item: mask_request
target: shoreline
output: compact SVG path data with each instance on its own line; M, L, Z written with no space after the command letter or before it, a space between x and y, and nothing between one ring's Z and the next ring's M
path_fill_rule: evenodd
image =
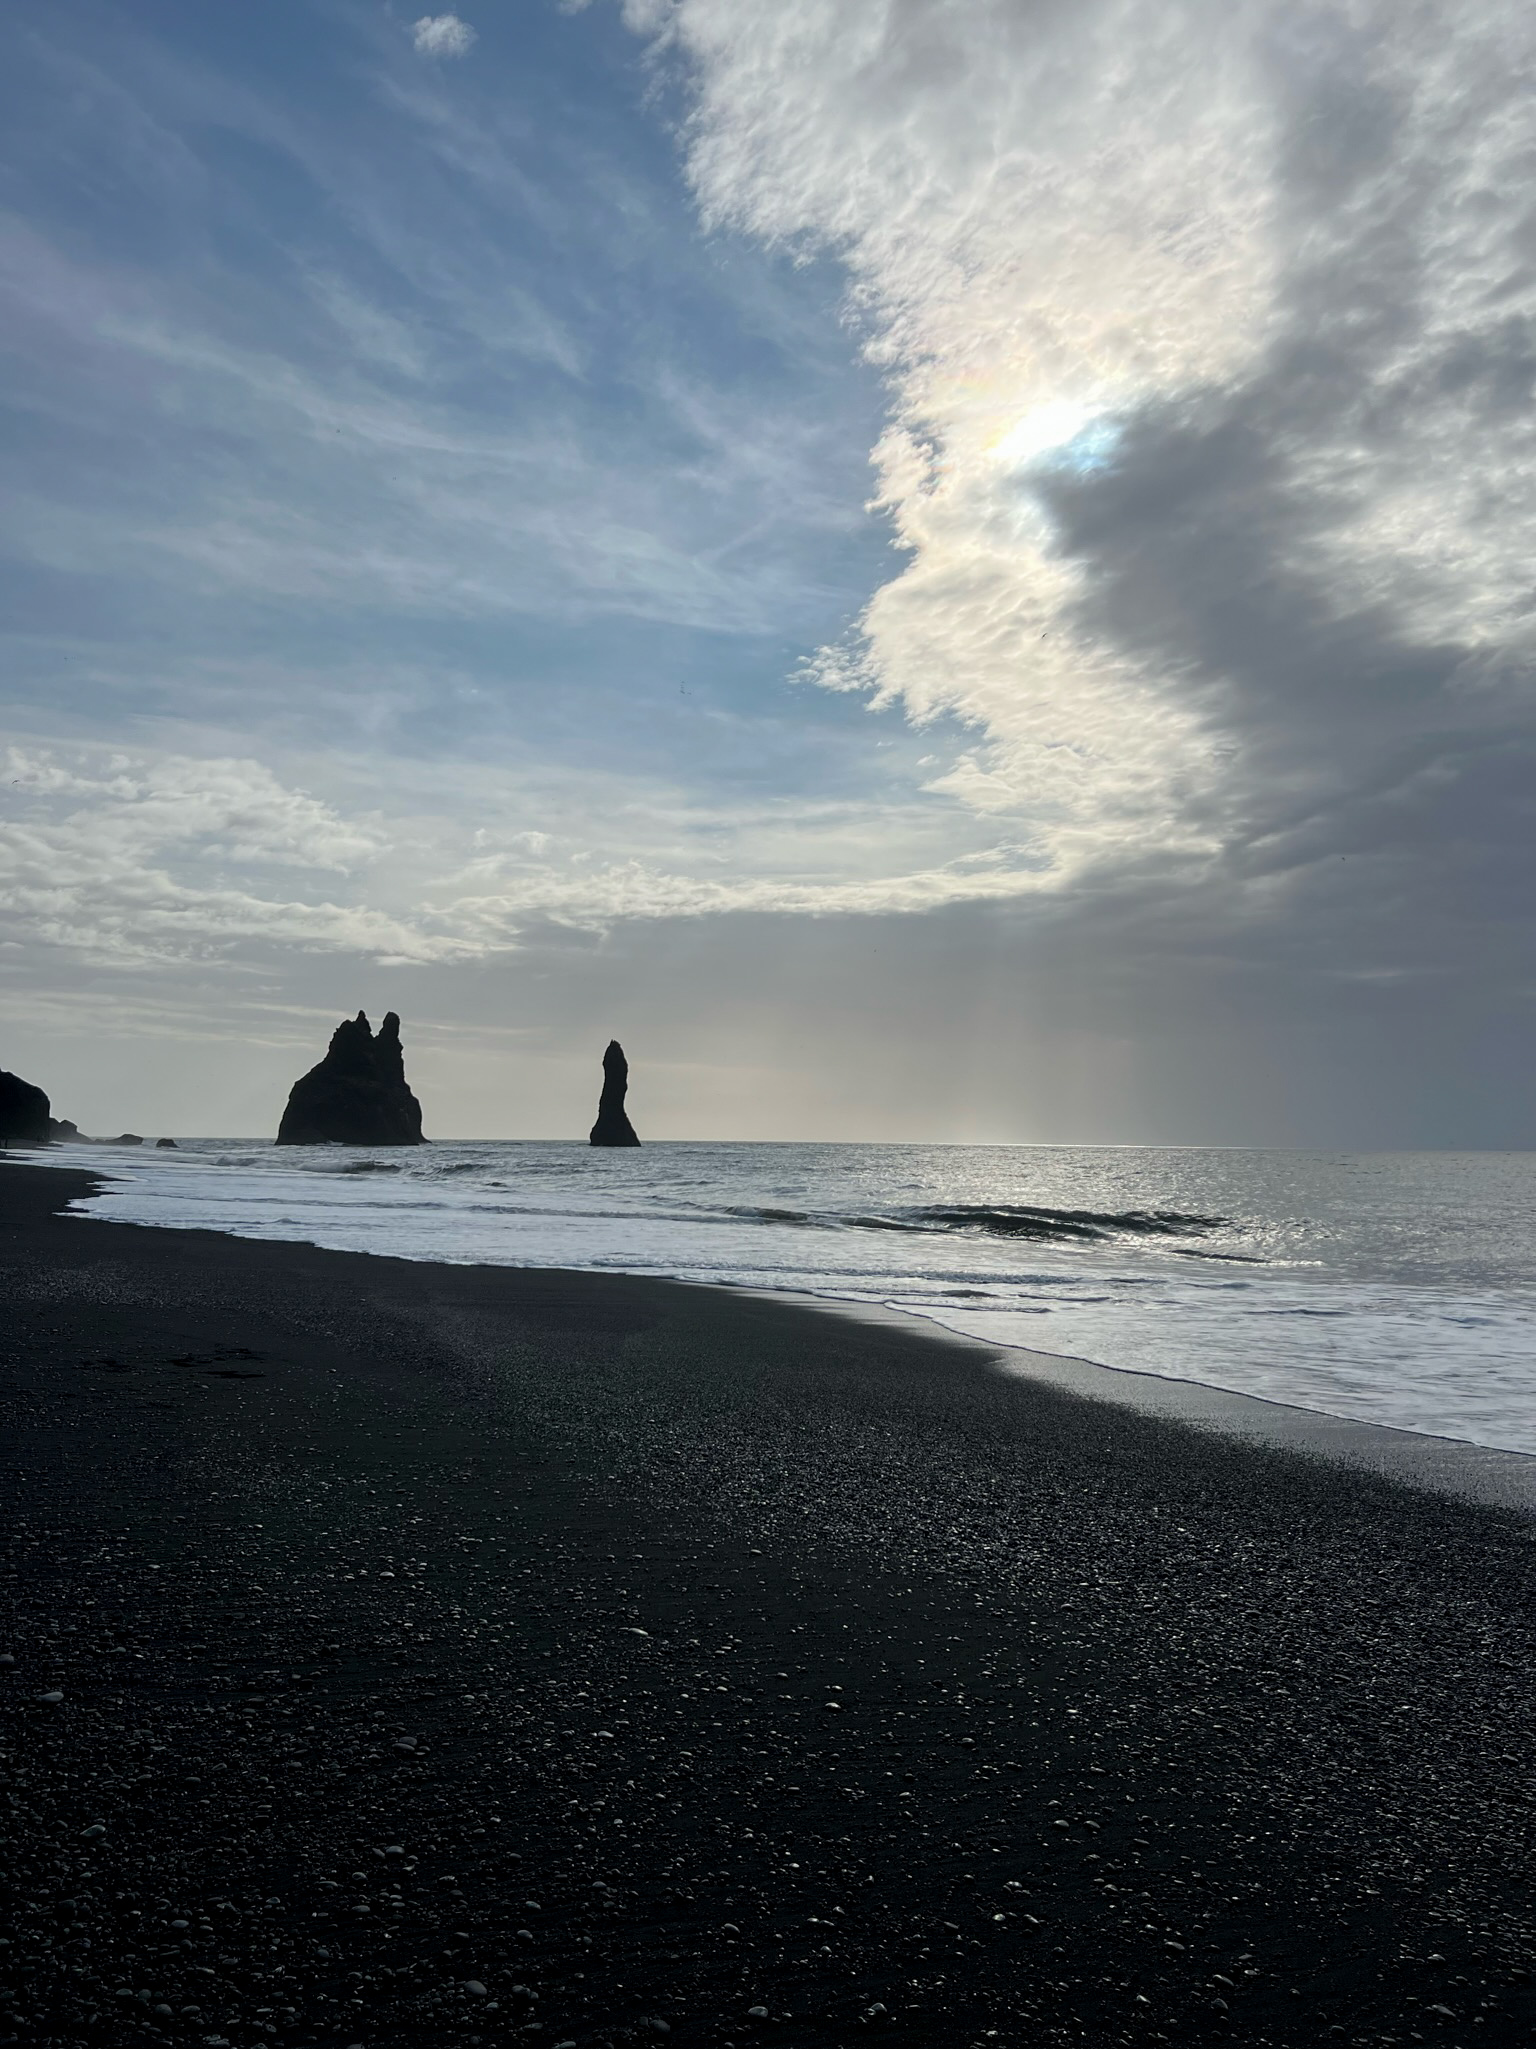
M1527 1760L1536 1752L1536 1547L1528 1518L998 1371L999 1347L729 1289L542 1269L460 1267L57 1215L74 1169L0 1170L0 1395L5 1641L0 1696L13 1820L6 1985L22 2020L0 2042L352 2045L706 2045L967 2044L1382 2041L1515 2044L1536 2024L1536 1902Z
M1087 1399L1265 1447L1321 1458L1407 1485L1536 1517L1536 1455L1397 1425L1375 1423L1200 1381L970 1335L922 1311L797 1288L770 1288L633 1273L627 1277L718 1291L728 1295L791 1303L878 1327L904 1328L994 1359L1003 1370ZM78 1173L106 1186L111 1167L100 1163L77 1167L27 1161L42 1170ZM306 1239L272 1239L228 1230L219 1235L252 1243L303 1243L318 1251L331 1250ZM612 1269L507 1266L500 1270L603 1274ZM123 1228L176 1231L188 1227L141 1221ZM446 1262L411 1258L408 1263L431 1266Z
M790 1291L744 1290L768 1300L793 1300L872 1325L919 1328L995 1359L1004 1371L1076 1396L1262 1447L1318 1458L1406 1485L1536 1517L1536 1455L1389 1425L1376 1424L1220 1387L1214 1383L1174 1377L968 1336L915 1311Z

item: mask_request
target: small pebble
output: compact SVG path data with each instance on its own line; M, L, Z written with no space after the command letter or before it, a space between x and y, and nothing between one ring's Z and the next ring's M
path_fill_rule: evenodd
M327 2034L329 2049L365 2049L359 2041L348 2044L341 2016L354 2000L359 2013L375 1995L381 2004L367 2049L378 2049L385 2040L422 2040L437 2021L463 2043L527 2040L552 2045L552 2049L577 2049L577 2038L554 2038L552 2027L540 2028L538 2002L524 1987L509 1991L506 2002L485 1980L452 1980L450 1971L475 1954L499 1971L517 1966L497 1963L482 1929L472 1933L458 1927L459 1909L473 1910L455 1885L455 1895L439 1898L425 1890L437 1886L441 1865L464 1871L464 1892L494 1891L503 1911L510 1905L511 1877L538 1875L542 1884L557 1883L551 1871L551 1841L562 1857L569 1842L590 1860L611 1859L624 1887L588 1881L595 1898L581 1899L579 1917L591 1925L591 1934L579 1937L585 1946L579 1955L572 1952L564 1902L566 1894L555 1890L544 1937L526 1925L516 1930L516 1941L532 1950L542 1941L551 1950L549 1969L571 1961L585 1966L585 1983L577 1990L551 1983L546 1989L552 1997L603 2000L610 2012L627 2008L634 2043L668 2039L681 2028L689 2041L699 2023L678 2001L679 2021L637 2007L639 1998L661 1994L609 1953L602 1927L622 1903L634 1899L637 1919L646 1928L670 1927L674 1914L681 1915L676 1940L684 1943L691 1965L695 1948L708 1950L707 1915L725 1903L760 1913L760 1901L753 1895L765 1856L783 1883L783 1898L770 1898L770 1913L760 1923L715 1925L741 1954L742 1975L722 1991L728 2004L715 2025L737 2012L737 2049L794 2033L782 2008L800 2005L796 1985L779 1983L779 2004L734 2008L742 1984L765 1962L771 1975L778 1964L775 1928L784 1911L822 1903L805 1895L802 1886L821 1888L820 1868L812 1847L802 1850L806 1865L779 1862L794 1855L743 1831L739 1849L733 1840L744 1802L760 1797L769 1812L778 1798L795 1798L799 1788L778 1783L784 1770L799 1768L806 1779L805 1792L830 1806L832 1796L874 1792L861 1822L840 1808L835 1811L850 1833L848 1863L868 1866L859 1876L873 1887L876 1877L889 1880L881 1860L890 1856L882 1831L891 1792L900 1792L901 1771L883 1771L902 1757L904 1738L913 1732L902 1711L920 1708L931 1741L924 1761L938 1760L919 1791L902 1794L904 1808L918 1800L934 1832L925 1849L914 1848L911 1863L943 1859L942 1886L918 1898L922 1926L951 1931L957 1938L965 1932L952 1922L932 1923L932 1914L955 1911L950 1888L971 1887L969 1902L997 1943L997 1970L1011 1969L1011 1938L1004 1928L1016 1930L1019 1940L1027 1939L1032 1929L1036 1945L1049 1941L1040 1922L1023 1912L1024 1900L1010 1901L1006 1917L992 1912L997 1901L975 1886L973 1874L948 1870L951 1854L974 1861L984 1854L982 1836L990 1830L994 1892L1003 1869L1040 1877L1040 1907L1051 1897L1050 1917L1066 1931L1074 1927L1073 1902L1064 1889L1077 1885L1088 1902L1088 1877L1079 1859L1062 1860L1062 1848L1088 1848L1077 1832L1096 1826L1076 1811L1080 1800L1090 1812L1102 1808L1105 1832L1097 1837L1112 1855L1129 1836L1134 1803L1119 1807L1122 1784L1085 1759L1101 1754L1112 1768L1117 1763L1109 1731L1102 1727L1089 1734L1086 1720L1077 1724L1077 1742L1092 1745L1059 1760L1067 1781L1058 1785L1071 1816L1039 1838L1039 1822L1051 1815L1030 1795L1028 1807L1015 1817L1006 1780L978 1805L978 1760L954 1760L953 1748L980 1747L972 1736L962 1736L959 1683L978 1688L977 1700L988 1708L989 1739L998 1763L1011 1763L1009 1747L1017 1747L1028 1775L1037 1775L1046 1791L1062 1774L1033 1768L1034 1750L1026 1746L1027 1716L1044 1714L1054 1688L1051 1666L1016 1697L985 1661L1003 1640L994 1641L991 1624L979 1608L974 1637L925 1636L926 1623L913 1622L907 1651L929 1650L929 1658L886 1670L886 1676L873 1681L883 1647L897 1646L905 1625L899 1617L881 1635L858 1640L864 1625L858 1608L833 1606L825 1624L812 1617L801 1648L806 1661L794 1674L756 1669L787 1648L772 1628L761 1638L756 1602L743 1595L743 1608L729 1588L720 1592L722 1610L689 1626L722 1625L722 1640L736 1657L714 1668L733 1681L730 1691L712 1685L694 1696L701 1704L679 1726L673 1709L673 1686L678 1677L665 1660L656 1668L642 1668L647 1677L614 1703L626 1711L624 1739L613 1728L596 1731L584 1718L596 1704L594 1696L611 1684L611 1646L605 1651L607 1629L651 1641L650 1633L637 1625L626 1630L607 1613L579 1610L579 1636L560 1603L565 1580L575 1573L573 1602L585 1587L585 1565L551 1551L542 1540L530 1574L528 1641L522 1642L520 1622L507 1625L509 1643L516 1650L507 1668L483 1660L502 1657L507 1647L476 1634L473 1623L483 1619L467 1610L453 1611L452 1620L422 1611L422 1628L441 1629L436 1654L407 1639L398 1646L441 1667L432 1677L434 1705L428 1711L435 1734L431 1746L419 1735L387 1735L393 1712L409 1703L418 1681L390 1676L395 1642L384 1622L372 1620L369 1610L345 1619L349 1655L355 1652L359 1671L343 1676L330 1694L319 1645L262 1627L267 1617L294 1628L310 1613L286 1601L254 1607L240 1595L244 1565L236 1544L232 1568L215 1546L224 1543L218 1518L233 1513L228 1498L209 1495L216 1511L214 1535L199 1534L202 1512L195 1497L182 1501L189 1556L197 1540L206 1561L198 1566L201 1577L187 1595L188 1608L165 1611L162 1620L130 1611L135 1595L113 1586L111 1571L91 1555L91 1589L102 1596L101 1613L82 1614L78 1637L73 1623L59 1623L57 1632L23 1654L0 1653L0 1678L27 1662L31 1683L56 1653L55 1669L96 1672L57 1733L40 1726L33 1732L46 1749L69 1753L48 1761L65 1795L43 1811L44 1789L20 1780L20 1797L33 1799L41 1811L20 1839L30 1848L41 1926L51 1938L46 1959L60 1973L55 1981L70 2002L95 2002L80 2008L90 2018L69 2023L78 2031L59 2034L58 2041L79 2041L99 2030L103 2037L201 2044L201 2049L232 2049L224 2033L197 2033L236 2025L236 2046L278 2038L278 2030L294 2029L289 2041L317 2044ZM1165 2004L1175 2013L1186 1999L1192 2015L1204 2011L1208 2024L1226 2010L1218 1994L1235 1987L1212 1963L1227 1955L1187 1935L1195 1954L1171 1937L1161 1886L1174 1883L1155 1869L1145 1872L1148 1912L1156 1921L1132 1931L1139 1966L1164 1945L1156 2003L1135 1992L1133 1976L1122 1994L1130 2003L1129 2012L1148 2021ZM832 1661L832 1652L853 1651L840 1662L860 1673L860 1728L838 1741L839 1769L850 1777L847 1788L821 1784L815 1759L816 1733L809 1729L809 1700L814 1699L813 1683L802 1676ZM107 1657L125 1656L131 1672L138 1640L153 1657L161 1648L151 1631L168 1632L173 1645L180 1644L180 1631L196 1626L211 1637L207 1649L219 1676L207 1682L206 1698L201 1682L191 1698L120 1690L126 1672ZM882 1934L883 1920L854 1937L863 1979L865 2010L851 1996L859 1979L844 1980L848 2018L859 2017L870 2024L860 2031L873 2041L904 2024L878 2001L870 2005L873 1982L902 1983L892 1967L905 1953L903 1910ZM1078 1936L1063 1932L1063 1948L1047 1981L1030 1974L1040 2013L1037 2025L1040 2040L1052 2032L1056 2007L1079 1996L1090 1972L1098 1967L1078 1956ZM943 1979L892 1995L917 2002L904 2022L928 2039L952 2038L957 2049L969 2041L972 2032L954 2029ZM1124 1786L1163 1786L1172 1798L1185 1760L1179 1734L1169 1735L1154 1713L1154 1730L1170 1753L1155 1767L1149 1753L1128 1767ZM315 1521L314 1544L327 1546L343 1518L330 1512L341 1502L341 1481L335 1483L335 1500L321 1491L333 1485L318 1467L297 1477ZM435 1761L425 1754L435 1747L438 1759L453 1758L438 1781L428 1774L432 1802L407 1817L400 1805L423 1776L399 1780L387 1771L387 1752L411 1761ZM400 1892L408 1892L406 1867L421 1856L423 1899L380 1898L370 1907L367 1894L375 1886L392 1893L395 1881L351 1872L350 1865L387 1860L401 1871ZM1449 2005L1430 2005L1422 1998L1432 1989L1448 2002L1449 1968L1438 1951L1430 1960L1432 1979L1423 1980L1421 1964L1415 2005L1407 2011L1423 2015L1424 2032L1442 2018L1450 2030L1456 2023ZM151 1944L163 1942L168 1989L165 1995L124 1988L115 1999L110 1995L117 1970L161 1968ZM281 1982L272 1976L275 1939L286 1956L293 1939L296 1965L284 1988L297 2007L247 2007L236 2024L235 2014L247 1999L273 1997ZM656 1790L681 1810L679 1838L663 1847L649 1833ZM338 1793L341 1771L352 1764L351 1752L332 1753L328 1738L340 1731L344 1742L372 1756L372 1773L350 1780L345 1797ZM279 1867L302 1874L285 1911L293 1915L291 1929L270 1917L285 1912L284 1902L262 1897ZM280 1687L278 1668L304 1652L288 1677L297 1688L312 1660L320 1683L313 1699L300 1697ZM78 1822L78 1814L103 1789L120 1819L112 1824ZM403 1820L413 1830L413 1842L377 1844L377 1828L389 1819ZM1212 1847L1192 1834L1179 1833L1186 1825L1177 1815L1169 1818L1170 1849ZM391 1908L430 1906L427 1929L413 1935L407 1918L402 1926ZM1056 1623L1036 1616L1039 1657L1049 1659L1056 1644ZM702 1660L712 1656L709 1648L674 1637L674 1621L664 1621L669 1643L657 1647L694 1653ZM615 1767L585 1755L583 1743L592 1739L615 1743ZM1305 1682L1286 1677L1291 1689L1282 1696L1295 1719L1306 1705ZM509 1825L503 1833L498 1815L480 1812L475 1798L498 1797L507 1804ZM1396 1597L1378 1621L1390 1655L1397 1630ZM1267 1979L1281 1965L1263 1956L1264 1979L1253 1988L1263 1998L1283 1992L1283 1977L1266 1990ZM384 1614L392 1572L375 1570L374 1608ZM551 1630L563 1639L543 1668L530 1662ZM250 1850L225 1818L231 1811L251 1816ZM1242 1602L1262 1608L1269 1597L1258 1582L1243 1581ZM328 1549L309 1558L296 1546L293 1565L296 1586L301 1566L326 1566ZM200 1886L218 1878L236 1894L221 1907ZM1465 1877L1480 1851L1479 1837L1469 1833L1458 1877ZM852 1703L830 1682L823 1711L842 1712ZM383 1959L401 1960L401 1952L389 1946L401 1931L409 1968L395 1973ZM45 1694L19 1696L55 1704L70 1698L61 1683ZM193 1975L201 1976L204 2005L179 2007L174 2002L194 1996ZM839 1924L809 1917L818 1944L823 1933L831 1940ZM1139 1864L1152 1832L1134 1837L1136 1853L1122 1852L1131 1864ZM1502 2034L1506 2018L1488 2006L1486 2034ZM732 1832L713 1855L713 1824L723 1818ZM549 1675L548 1713L540 1717L539 1702L544 1697L535 1682ZM501 1847L506 1837L527 1838L527 1855ZM763 1720L763 1730L743 1727L738 1763L736 1721ZM425 1506L399 1481L402 1508ZM1014 1656L1011 1611L999 1622ZM615 1938L627 1964L633 1931ZM525 1924L545 1912L532 1900L525 1902ZM136 1773L119 1792L124 1755ZM308 1975L329 1989L325 1994L309 1994L305 1984ZM115 1875L129 1890L107 1903ZM326 1598L351 1600L367 1591L360 1586ZM200 1933L198 1949L168 1939ZM0 1946L0 1958L15 1962L18 1950L9 1943ZM771 1753L751 1741L756 1732L778 1746ZM1019 1880L1006 1881L1004 1894L1029 1892ZM828 1826L813 1804L808 1829ZM545 1961L531 1956L524 1962L530 1979ZM1526 1972L1502 1959L1510 1978L1523 1980ZM73 1826L81 1850L68 1853L68 1829ZM199 1865L193 1858L206 1847L217 1861ZM715 1570L713 1556L701 1554L698 1570ZM1480 1905L1474 1895L1480 1864L1469 1881L1469 1902ZM92 1669L78 1661L88 1650L101 1662ZM1204 1651L1185 1649L1198 1673ZM1286 1868L1282 1846L1273 1848L1280 1875ZM1501 1734L1513 1753L1521 1747L1515 1734ZM980 1690L984 1678L999 1697L994 1703ZM123 1609L123 1631L105 1619ZM951 1627L946 1609L935 1619L937 1629ZM479 2020L472 2018L461 2006L468 1997L475 2006ZM1306 1653L1305 1630L1296 1634L1295 1649ZM352 1876L355 1889L339 1888L336 1878ZM55 1892L76 1891L79 1899L55 1900ZM1075 1572L1084 1563L1070 1558L1062 1570ZM50 1907L58 1909L58 1929L49 1926ZM1405 2032L1397 2016L1387 2013L1387 2024ZM1085 1916L1079 1933L1086 1945L1090 1925ZM1237 1980L1244 1975L1237 1967L1243 1958L1227 1965ZM1199 1883L1200 1869L1177 1874ZM1296 1617L1287 1605L1287 1628L1296 1629ZM523 1701L508 1699L528 1681ZM206 1648L199 1644L180 1645L201 1656ZM1061 1864L1065 1875L1045 1871L1047 1864ZM718 2028L717 2049L725 2049L724 2027ZM116 1830L112 1851L108 1854L104 1838ZM1081 1619L1060 1626L1081 1633ZM1188 1906L1188 1897L1181 1891L1172 1904ZM189 1899L188 1909L174 1907L177 1896ZM499 1745L508 1744L511 1754L498 1760ZM628 1986L610 1982L616 1974L629 1978ZM229 1772L228 1800L219 1778ZM323 1869L334 1864L337 1877L322 1876ZM1210 1875L1218 1884L1222 1868L1215 1864ZM463 1684L462 1714L454 1699ZM230 1569L238 1576L232 1593L228 1583ZM1147 1817L1135 1814L1136 1825L1147 1828ZM845 1896L854 1907L860 1898L851 1890ZM7 2013L0 2035L14 2026ZM749 2018L752 2026L743 2034L740 2018ZM247 1693L247 1687L267 1687L266 1693ZM326 1948L322 1935L330 1934L335 1948ZM324 2008L311 2005L311 1998L325 1998ZM1097 1774L1097 1785L1087 1783L1086 1772ZM1052 1888L1059 1883L1064 1898L1053 1897ZM1475 2005L1476 1993L1467 1993L1465 2005ZM920 2022L920 2011L929 2010L930 2023ZM215 1646L213 1628L226 1632ZM343 1626L326 1615L326 1628ZM1256 1903L1245 1895L1241 1911ZM135 1962L132 1948L139 1948L143 1961ZM867 1753L862 1732L870 1725ZM1495 1665L1492 1686L1501 1686ZM812 1748L807 1752L798 1746L803 1738ZM114 1643L119 1632L131 1642ZM1105 1865L1110 1877L1118 1876L1112 1865ZM617 1753L617 1742L625 1742L625 1753ZM949 1833L965 1840L949 1844ZM1230 1911L1240 1910L1234 1893ZM457 2027L447 2020L456 2009ZM22 1640L32 1642L29 1625ZM1389 1895L1389 1904L1398 1905L1397 1895Z

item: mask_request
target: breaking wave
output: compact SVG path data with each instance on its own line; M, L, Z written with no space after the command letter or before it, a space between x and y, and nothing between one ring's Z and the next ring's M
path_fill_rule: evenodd
M927 1207L914 1213L924 1227L950 1230L973 1231L997 1237L1031 1239L1053 1242L1105 1242L1123 1234L1142 1237L1194 1235L1226 1227L1229 1219L1169 1210L1132 1210L1116 1212L1022 1206L959 1205L952 1207Z
M1170 1377L1206 1381L1283 1403L1536 1453L1536 1155L1343 1155L1164 1148L668 1144L617 1153L574 1142L445 1142L385 1155L345 1148L282 1148L229 1138L180 1141L178 1150L130 1154L113 1147L71 1149L71 1164L92 1165L106 1185L84 1208L123 1221L215 1229L419 1259L655 1274L696 1282L861 1301L914 1312L972 1337Z

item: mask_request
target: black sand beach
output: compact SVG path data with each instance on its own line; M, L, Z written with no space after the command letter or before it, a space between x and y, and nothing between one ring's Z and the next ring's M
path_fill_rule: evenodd
M84 1175L0 1164L0 1510L10 1549L0 1600L5 1905L0 2041L25 2043L616 2044L1374 2043L1525 2044L1536 2025L1532 1836L1536 1523L1257 1445L1234 1443L999 1373L971 1347L718 1291L621 1278L426 1265L59 1218Z

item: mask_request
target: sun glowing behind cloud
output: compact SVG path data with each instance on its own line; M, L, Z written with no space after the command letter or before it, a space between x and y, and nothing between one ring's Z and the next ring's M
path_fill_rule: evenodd
M1035 406L1001 437L993 451L996 460L1012 468L1025 467L1047 454L1069 447L1088 431L1096 419L1095 411L1085 404L1068 399L1058 399Z
M1121 436L1117 419L1088 404L1064 398L1034 407L1000 438L993 451L995 461L1014 473L1026 473L1041 466L1089 475L1112 461Z
M1186 12L1110 5L1048 16L982 0L893 11L878 0L796 0L769 9L721 0L679 0L666 16L632 17L687 55L698 97L690 167L707 216L783 240L819 243L843 255L872 357L890 369L892 424L874 452L877 494L907 566L871 598L851 642L816 665L821 681L864 687L921 721L953 713L977 731L977 744L936 786L981 809L1016 812L1058 881L1102 850L1141 840L1203 844L1182 803L1210 762L1201 722L1157 674L1086 633L1076 615L1081 578L1059 555L1028 481L1040 465L1087 473L1113 460L1120 410L1231 372L1256 349L1271 298L1269 124L1253 90L1243 35L1211 37L1193 64Z
M1525 164L1536 139L1526 80L1536 52L1531 14L1497 0L1403 11L1384 0L1326 0L1299 10L1272 0L1081 0L1071 8L973 0L630 0L631 21L681 58L694 94L689 167L706 219L841 260L869 355L889 376L890 422L874 451L876 499L905 562L809 674L926 722L948 714L976 738L931 787L1010 821L1040 860L1028 888L1224 855L1236 869L1312 859L1321 819L1384 788L1454 788L1489 748L1473 702L1514 718L1535 637L1528 565L1536 539L1536 321Z

